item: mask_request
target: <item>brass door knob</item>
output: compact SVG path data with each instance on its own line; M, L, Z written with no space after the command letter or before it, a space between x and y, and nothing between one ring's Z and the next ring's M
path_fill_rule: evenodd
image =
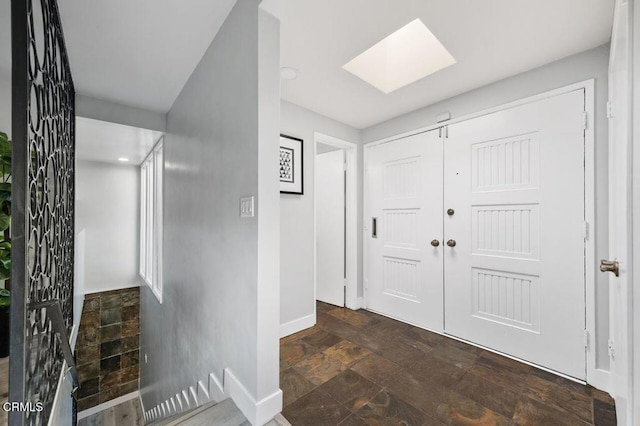
M431 245L434 247L438 247L440 244L439 240L435 239L431 241Z
M447 246L451 247L455 247L456 245L456 241L452 239L448 240L446 244L447 244Z
M618 260L610 261L603 259L600 263L600 271L605 272L613 272L617 278L619 275L619 264Z

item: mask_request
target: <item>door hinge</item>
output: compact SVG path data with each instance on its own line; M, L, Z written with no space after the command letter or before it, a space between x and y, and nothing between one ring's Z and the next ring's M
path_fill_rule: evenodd
M588 114L585 110L583 113L583 130L587 130L588 128Z
M612 103L611 101L607 101L606 106L606 114L608 119L614 118L613 117L613 110Z
M611 339L609 339L608 342L608 353L610 358L613 359L615 358L615 350L614 341Z
M583 225L583 238L586 240L590 239L589 238L589 224L586 220Z
M587 329L585 329L584 332L584 345L586 349L589 349L590 342L590 338L589 333Z

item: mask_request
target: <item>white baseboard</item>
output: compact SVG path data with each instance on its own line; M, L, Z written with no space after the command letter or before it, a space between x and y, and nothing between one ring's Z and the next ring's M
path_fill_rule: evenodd
M225 394L232 398L234 402L250 423L258 426L263 425L272 419L276 415L282 411L282 407L283 395L280 389L260 401L256 401L234 374L229 369L225 369L224 376L224 388Z
M611 377L610 372L605 370L599 369L592 370L587 370L587 382L594 387L605 392L610 393L611 390L610 385Z
M366 308L365 304L365 300L364 297L358 297L357 300L357 309L362 309Z
M310 315L285 323L280 325L280 336L281 338L295 333L314 326L316 323L316 313Z
M107 409L115 406L135 398L139 398L139 390L131 393L127 394L106 402L79 412L77 418L79 420L100 412Z
M210 397L212 401L220 402L226 398L223 386L220 380L211 372L209 375L209 391Z

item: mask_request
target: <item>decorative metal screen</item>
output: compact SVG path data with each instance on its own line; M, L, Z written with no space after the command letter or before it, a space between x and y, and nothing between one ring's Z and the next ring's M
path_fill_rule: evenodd
M11 424L46 425L50 414L64 359L59 340L55 336L45 309L29 309L29 304L56 299L60 301L67 334L70 335L73 322L75 156L75 94L56 0L12 0L13 152L12 258L12 315L11 372L10 400L31 403L41 402L44 409L11 414Z

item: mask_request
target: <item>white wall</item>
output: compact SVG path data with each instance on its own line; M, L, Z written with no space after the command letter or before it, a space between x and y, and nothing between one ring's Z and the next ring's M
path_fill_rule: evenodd
M313 181L314 171L314 132L318 132L354 143L360 143L360 131L351 127L288 102L281 101L281 133L298 138L303 139L304 195L280 194L281 208L280 231L281 241L281 286L280 290L281 298L280 323L285 328L291 331L296 330L296 322L315 314L314 286L313 282L314 244L314 226L313 222L314 206L314 185ZM362 208L361 191L359 191L358 215L360 219ZM360 224L358 230L358 241L362 241ZM361 269L361 245L359 245L359 264ZM361 166L361 158L358 159L359 167Z
M258 0L243 0L237 2L168 113L164 149L164 197L163 304L159 303L153 294L143 286L141 290L141 352L148 355L148 362L141 365L140 382L142 400L147 411L200 381L207 387L212 373L251 422L255 423L280 411L282 399L278 386L278 279L277 233L269 233L269 226L277 230L278 212L277 173L279 68L278 63L278 24L272 20L259 16ZM239 198L256 195L256 217L240 218ZM263 53L271 60L262 64Z
M0 68L0 131L6 133L11 137L11 80L10 73L5 72Z
M372 127L362 130L363 143L374 141L435 123L437 114L449 111L453 119L468 114L581 81L595 78L595 135L596 221L595 225L596 261L596 269L600 259L607 258L608 250L608 124L606 116L606 105L608 90L607 74L608 70L609 46L605 45L560 60L544 66L412 112ZM596 343L596 363L598 368L608 370L609 364L607 349L607 342L609 334L609 318L608 277L596 270L596 326L597 330Z
M90 161L78 161L76 172L76 234L85 229L84 278L85 294L137 286L139 281L138 274L139 240L139 170L137 166L113 164Z

